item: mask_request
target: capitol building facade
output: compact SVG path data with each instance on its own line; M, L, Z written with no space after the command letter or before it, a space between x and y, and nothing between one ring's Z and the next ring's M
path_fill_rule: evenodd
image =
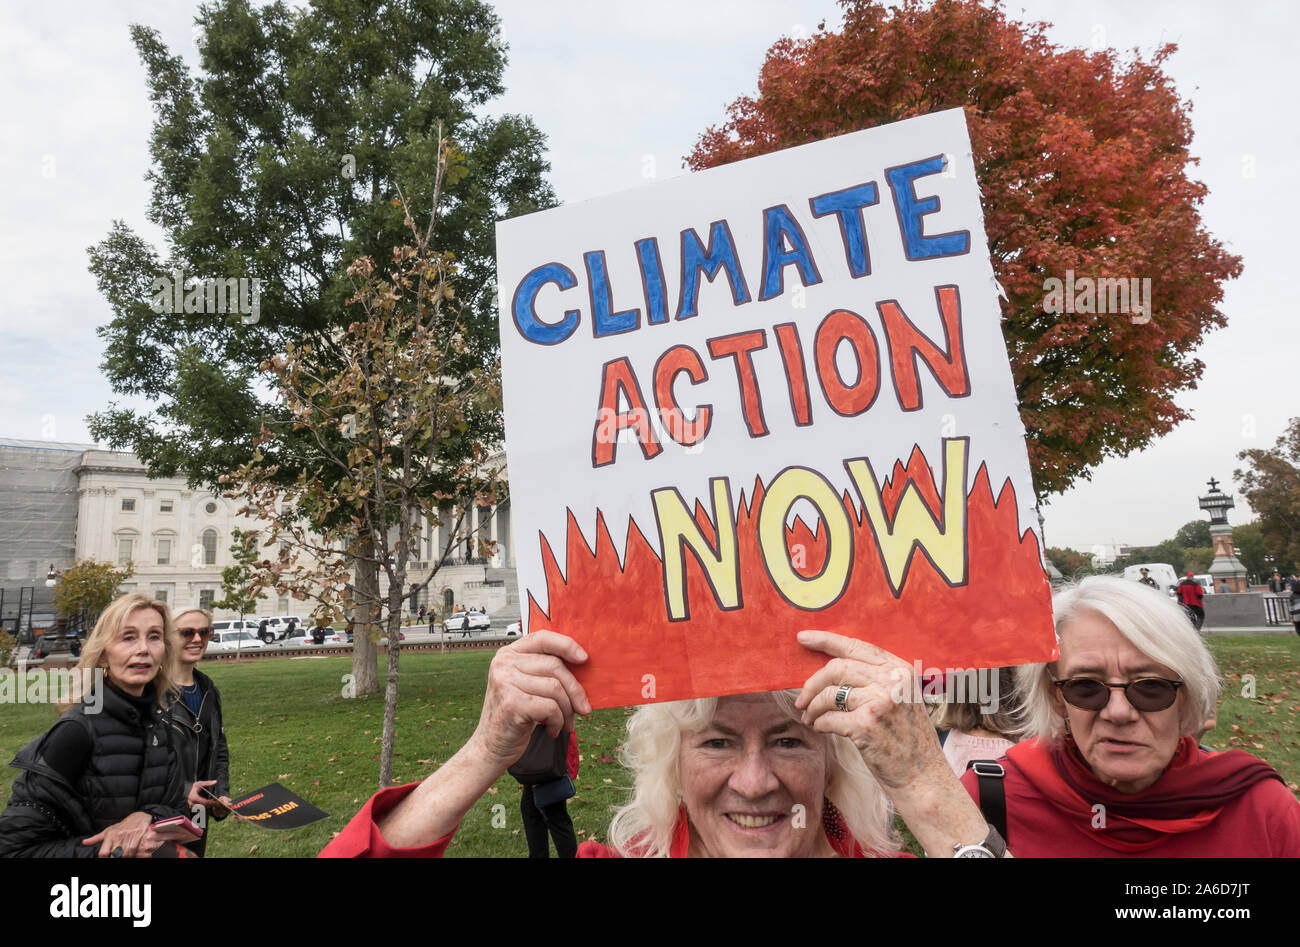
M0 584L7 590L44 585L48 569L63 570L80 560L91 559L132 566L135 572L120 590L144 592L176 609L208 607L223 597L222 570L233 563L231 548L234 529L257 530L261 522L238 514L239 503L201 489L192 489L182 477L153 479L133 453L104 450L98 446L0 438ZM474 542L461 538L444 557L453 511L422 522L418 556L411 564L408 582L421 582L439 565L431 584L406 604L411 613L421 606L446 612L459 605L484 607L493 618L517 619L519 606L509 508L507 500L496 507L464 510L472 528L496 542L496 554L490 558L477 556ZM258 615L293 614L306 619L317 603L272 596L259 607ZM238 617L217 608L216 618ZM381 593L387 589L381 569Z

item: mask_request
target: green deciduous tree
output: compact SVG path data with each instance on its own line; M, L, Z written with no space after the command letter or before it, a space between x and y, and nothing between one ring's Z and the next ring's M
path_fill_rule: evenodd
M1096 570L1091 556L1068 547L1063 548L1049 547L1046 551L1047 557L1066 578L1073 578L1094 573Z
M1184 552L1182 571L1190 571L1196 574L1202 574L1207 573L1214 558L1214 552L1212 546L1203 546L1185 547Z
M213 602L213 608L237 612L241 621L245 615L256 613L259 599L249 591L256 586L257 564L260 557L257 542L257 532L233 528L232 533L232 542L230 549L232 564L222 569L222 589L224 597Z
M492 506L504 497L500 465L490 461L495 443L481 438L501 411L499 363L476 364L463 358L473 341L453 284L456 266L451 254L435 248L442 175L453 185L466 171L461 154L445 143L439 150L432 211L427 227L418 227L403 203L412 244L394 249L386 268L363 256L348 267L357 289L347 301L357 318L333 336L329 358L311 344L293 345L267 362L290 422L266 424L252 461L222 479L233 496L247 501L241 512L270 523L258 539L264 548L279 547L276 557L260 560L244 595L269 586L300 599L311 597L332 612L359 607L384 625L389 640L379 784L385 788L391 781L403 603L430 583L457 542L475 538L465 515L472 506ZM292 483L283 484L271 458L292 438L305 434L316 442L316 459L302 468ZM430 573L417 583L410 580L413 559L419 559L421 524L441 520L443 546L430 557ZM349 577L359 559L376 567L387 581L382 597ZM367 637L371 626L364 623L356 637ZM478 540L483 553L490 554L492 544ZM450 519L439 514L447 506L456 511ZM358 544L359 535L370 537L365 549Z
M1251 507L1259 516L1258 520L1267 554L1273 555L1279 567L1286 563L1300 563L1300 417L1292 419L1271 450L1249 449L1238 454L1238 459L1245 461L1247 466L1234 472L1234 477Z
M431 206L440 126L463 150L465 173L444 192L438 243L458 261L463 343L447 368L458 374L491 361L495 351L494 222L555 203L545 175L544 139L527 117L487 115L486 105L501 94L505 55L496 14L480 0L316 0L300 9L279 1L256 7L244 0L221 0L202 6L197 19L200 69L194 74L151 28L131 27L157 116L150 141L152 197L146 217L165 232L166 249L155 249L120 220L90 252L90 267L114 315L100 330L105 345L104 370L116 393L147 398L150 411L113 404L89 419L92 435L116 448L133 450L156 477L184 472L193 485L207 485L249 461L262 426L292 420L273 394L274 376L259 366L293 346L310 345L320 365L345 366L347 355L336 346L352 287L344 268L359 257L383 260L405 239L404 216L393 181L403 180L411 206ZM306 470L334 476L311 432L279 429L284 435L261 446L262 463L287 486ZM237 311L215 312L202 293L187 294L178 308L173 282L247 279ZM377 690L374 645L358 634L353 670L359 694ZM372 555L358 562L357 584L378 595ZM481 414L489 430L474 432L487 438L499 419ZM356 548L369 551L371 540L362 534Z
M1153 546L1145 547L1137 547L1132 550L1129 559L1132 563L1166 563L1172 566L1175 572L1179 574L1185 571L1186 550L1175 539L1169 539Z
M87 559L80 560L61 574L53 594L53 601L58 613L70 618L84 613L92 619L118 596L120 585L134 573L134 567L129 564L119 567L110 563Z
M1265 583L1276 569L1284 578L1296 571L1295 561L1285 556L1276 553L1267 545L1260 522L1256 521L1234 527L1233 532L1233 543L1239 549L1238 558L1257 582Z
M1198 519L1186 523L1175 533L1174 540L1185 548L1202 547L1212 547L1212 540L1209 527L1209 521L1205 519Z

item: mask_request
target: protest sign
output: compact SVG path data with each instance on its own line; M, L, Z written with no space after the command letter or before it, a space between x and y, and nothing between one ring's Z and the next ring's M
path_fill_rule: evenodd
M501 222L497 232L507 450L517 565L527 628L556 630L579 640L591 658L578 674L597 707L799 686L825 659L798 646L796 631L816 627L868 640L906 659L938 667L993 666L1049 659L1055 648L1035 503L963 112L955 109L759 157L623 193Z
M232 800L231 809L244 821L251 822L263 828L278 830L299 828L327 818L327 814L284 787L278 781Z

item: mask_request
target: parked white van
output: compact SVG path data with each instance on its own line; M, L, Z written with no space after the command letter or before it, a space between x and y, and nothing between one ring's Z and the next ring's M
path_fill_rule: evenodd
M1170 594L1176 589L1179 579L1171 564L1163 563L1141 563L1126 567L1123 574L1124 579L1132 581L1140 581L1142 577L1142 570L1146 569L1150 578L1156 582L1159 589Z

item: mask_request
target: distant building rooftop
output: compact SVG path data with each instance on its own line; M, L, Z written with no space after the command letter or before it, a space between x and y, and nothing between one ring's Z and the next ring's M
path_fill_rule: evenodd
M22 449L81 453L88 450L103 450L99 445L48 440L32 440L0 436L0 447L10 447Z

